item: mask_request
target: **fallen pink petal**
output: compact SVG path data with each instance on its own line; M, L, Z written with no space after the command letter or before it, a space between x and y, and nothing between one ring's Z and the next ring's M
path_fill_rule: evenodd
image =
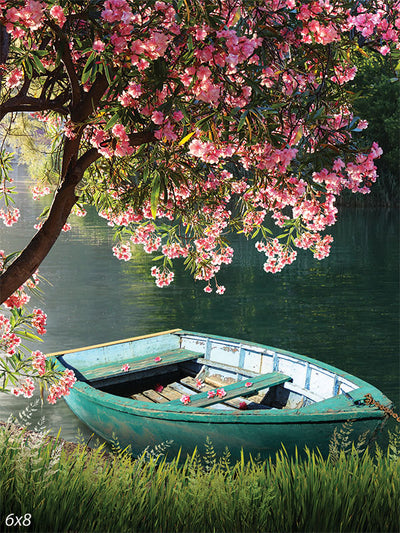
M124 364L122 367L122 371L124 371L125 372L130 370L130 365L128 364Z
M154 390L159 393L163 391L164 387L160 384L156 385L156 386Z
M184 395L182 396L180 401L185 405L189 404L190 402L190 396L188 395Z
M246 382L245 385L246 387L250 387L254 384L251 382Z
M154 358L155 363L156 362L160 362L162 359L162 358L158 356Z

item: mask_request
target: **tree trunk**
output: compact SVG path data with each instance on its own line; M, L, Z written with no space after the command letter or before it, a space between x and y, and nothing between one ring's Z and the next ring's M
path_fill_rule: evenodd
M76 161L75 156L78 152L79 146L74 144L74 150L70 151L68 146L64 153L64 158L70 162L60 187L55 196L47 219L41 228L18 257L0 277L0 304L6 300L24 283L34 274L56 241L78 198L75 193L75 188L83 177L84 172L101 156L95 147L89 150ZM130 134L129 138L131 146L138 146L155 140L152 130Z
M74 206L77 200L75 193L75 187L82 177L83 171L80 176L76 172L70 179L65 181L56 194L47 219L41 228L20 255L8 268L0 277L0 304L6 300L27 280L33 275L56 241Z

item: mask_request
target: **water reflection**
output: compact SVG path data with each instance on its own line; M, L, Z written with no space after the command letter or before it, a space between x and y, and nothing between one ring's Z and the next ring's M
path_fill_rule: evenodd
M84 219L77 219L73 231L62 235L40 269L41 274L53 284L44 286L44 302L39 302L48 314L48 329L43 350L53 351L89 345L177 327L247 339L281 347L331 363L374 384L399 405L400 401L399 381L398 244L399 213L393 210L364 210L348 209L343 211L340 221L333 229L335 241L330 258L320 262L313 260L310 254L303 252L295 263L278 275L265 274L262 270L263 258L255 249L253 244L237 238L232 239L236 253L234 263L220 273L218 281L228 287L224 296L203 293L204 283L195 282L178 265L174 284L168 288L157 289L149 272L153 264L152 257L138 249L130 263L120 262L112 256L112 232L104 220L91 213ZM32 216L38 216L42 208L31 201L25 189L18 199L25 217L14 231L0 226L0 247L10 251L24 245L32 234ZM45 407L47 422L56 432L62 423L64 438L74 438L78 428L84 428L61 402L56 408ZM0 419L25 405L24 401L1 397Z

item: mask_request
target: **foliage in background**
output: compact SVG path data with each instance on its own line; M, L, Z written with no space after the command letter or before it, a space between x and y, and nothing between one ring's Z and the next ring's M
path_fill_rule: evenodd
M383 155L377 163L380 177L376 184L371 188L371 194L361 202L357 202L357 205L371 205L375 206L398 205L400 200L400 79L400 65L398 56L385 57L372 52L359 57L356 62L357 68L357 74L350 86L355 94L354 106L355 114L368 121L368 128L361 132L361 137L367 146L375 139L383 150ZM357 198L347 195L344 202L357 201Z
M57 441L34 446L25 443L27 436L14 433L11 428L1 428L0 433L0 531L75 532L194 532L295 532L315 531L334 532L398 532L400 513L398 502L400 483L399 431L391 435L391 445L385 452L378 448L375 452L357 449L353 446L346 451L339 449L334 459L321 457L318 453L307 451L305 457L288 457L284 450L267 462L249 461L229 464L229 454L219 460L213 455L212 444L208 443L204 460L199 453L194 455L181 465L176 461L167 464L162 458L133 459L123 451L109 457L100 449L88 453L82 446L67 453ZM9 512L15 517L31 513L30 525L23 527L4 527Z

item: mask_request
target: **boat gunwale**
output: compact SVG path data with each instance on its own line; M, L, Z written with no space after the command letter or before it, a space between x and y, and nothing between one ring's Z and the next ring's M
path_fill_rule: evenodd
M150 334L142 335L129 338L92 345L82 347L78 348L65 350L61 351L48 353L46 357L56 357L68 354L73 354L76 352L87 351L92 349L96 349L121 344L132 342L148 338L156 337L169 334L175 334L179 332L183 331L180 327L175 329L167 330Z

